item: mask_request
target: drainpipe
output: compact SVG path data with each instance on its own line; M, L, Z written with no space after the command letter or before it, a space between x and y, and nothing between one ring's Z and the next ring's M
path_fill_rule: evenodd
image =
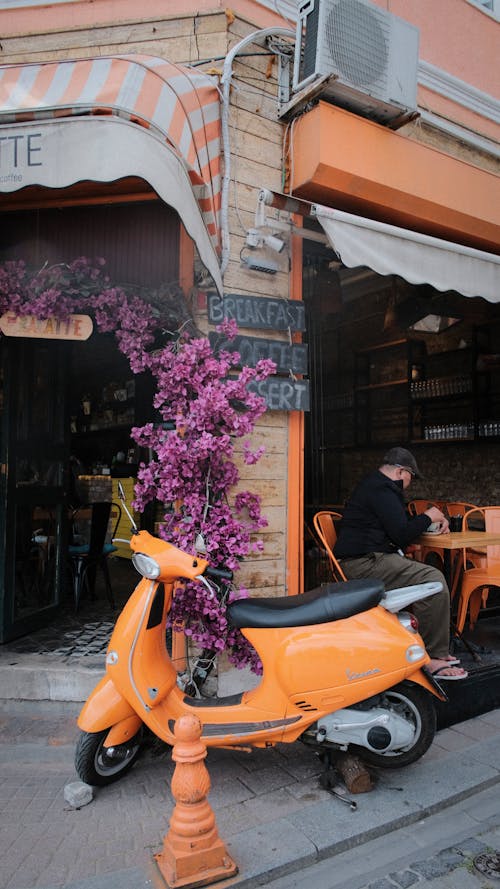
M233 73L233 62L235 57L248 45L252 43L263 44L268 37L288 37L295 38L295 31L286 28L277 27L273 28L261 29L252 33L233 46L225 58L221 82L222 88L222 111L221 120L224 169L221 192L221 206L220 217L222 246L221 259L221 276L223 277L228 264L230 252L229 231L228 211L230 176L230 167L229 110L230 90Z

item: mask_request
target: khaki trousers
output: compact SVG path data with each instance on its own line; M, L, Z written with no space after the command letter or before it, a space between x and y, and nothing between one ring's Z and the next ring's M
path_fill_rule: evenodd
M429 565L407 558L396 553L387 553L375 552L353 559L341 559L341 565L348 580L372 577L379 578L384 582L386 591L416 584L437 581L443 583L443 591L412 604L411 609L419 623L419 630L430 658L445 658L449 652L450 598L446 581L441 571Z

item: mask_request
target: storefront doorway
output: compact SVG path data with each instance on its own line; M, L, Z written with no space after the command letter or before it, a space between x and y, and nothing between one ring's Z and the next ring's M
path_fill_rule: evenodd
M148 457L134 449L129 429L152 418L151 380L144 375L134 376L113 335L94 332L86 342L61 342L51 339L8 337L0 338L0 361L2 380L0 511L0 642L7 642L49 625L65 606L71 607L71 581L68 564L68 539L73 508L83 495L75 489L76 475L87 476L85 495L94 497L94 479L103 473L113 498L113 471L129 482L128 495L131 502L137 461ZM132 285L145 300L151 292L168 294L179 286L179 220L177 214L160 201L22 210L3 215L8 221L0 243L0 261L22 260L33 270L47 264L68 263L83 255L92 258L104 257L111 283ZM144 528L153 519L145 515Z
M0 342L3 392L1 455L1 495L5 508L0 511L1 542L0 555L0 593L2 606L1 639L2 643L43 625L53 618L61 600L63 581L63 558L67 537L69 437L67 386L68 344L62 343L3 338Z
M305 255L303 287L310 368L311 410L305 417L305 589L329 578L329 568L313 532L313 515L323 509L342 513L344 503L363 474L377 466L387 449L400 444L414 452L426 478L412 483L412 497L495 505L499 504L498 445L500 438L500 308L497 304L449 291L442 293L427 285L412 285L395 275L379 275L366 267L346 268L320 245L309 246Z

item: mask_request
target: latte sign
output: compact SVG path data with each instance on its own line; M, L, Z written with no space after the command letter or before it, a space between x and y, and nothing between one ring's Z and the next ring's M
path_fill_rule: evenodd
M6 312L0 318L0 330L6 336L43 339L84 341L89 338L93 330L93 322L89 315L73 314L63 321L52 317L45 319L38 319L34 316L29 315L23 316L18 316L11 312Z

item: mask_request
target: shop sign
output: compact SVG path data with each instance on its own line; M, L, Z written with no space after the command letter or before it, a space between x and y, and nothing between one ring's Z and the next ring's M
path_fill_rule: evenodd
M38 319L33 315L18 316L11 312L7 312L0 317L0 330L6 336L43 339L83 341L89 338L93 330L93 321L88 315L73 314L63 321L54 317L50 317L46 319Z
M220 335L210 332L209 339L214 351L225 350L231 352L239 352L242 366L255 367L258 361L262 359L271 359L276 365L277 372L290 372L300 374L307 373L307 362L308 348L306 344L292 344L285 342L241 335L229 340L222 339Z
M30 168L43 166L43 136L41 131L35 132L31 130L25 131L18 130L7 134L0 134L0 184L21 187L26 173Z
M225 319L234 320L239 327L254 329L264 329L282 331L289 330L293 332L305 330L305 310L304 305L301 301L251 296L240 294L226 294L222 298L217 294L212 292L207 295L208 319L211 324L219 324Z
M261 381L253 381L248 384L248 389L263 397L269 410L292 411L310 411L309 380L294 380L276 377L271 377Z

